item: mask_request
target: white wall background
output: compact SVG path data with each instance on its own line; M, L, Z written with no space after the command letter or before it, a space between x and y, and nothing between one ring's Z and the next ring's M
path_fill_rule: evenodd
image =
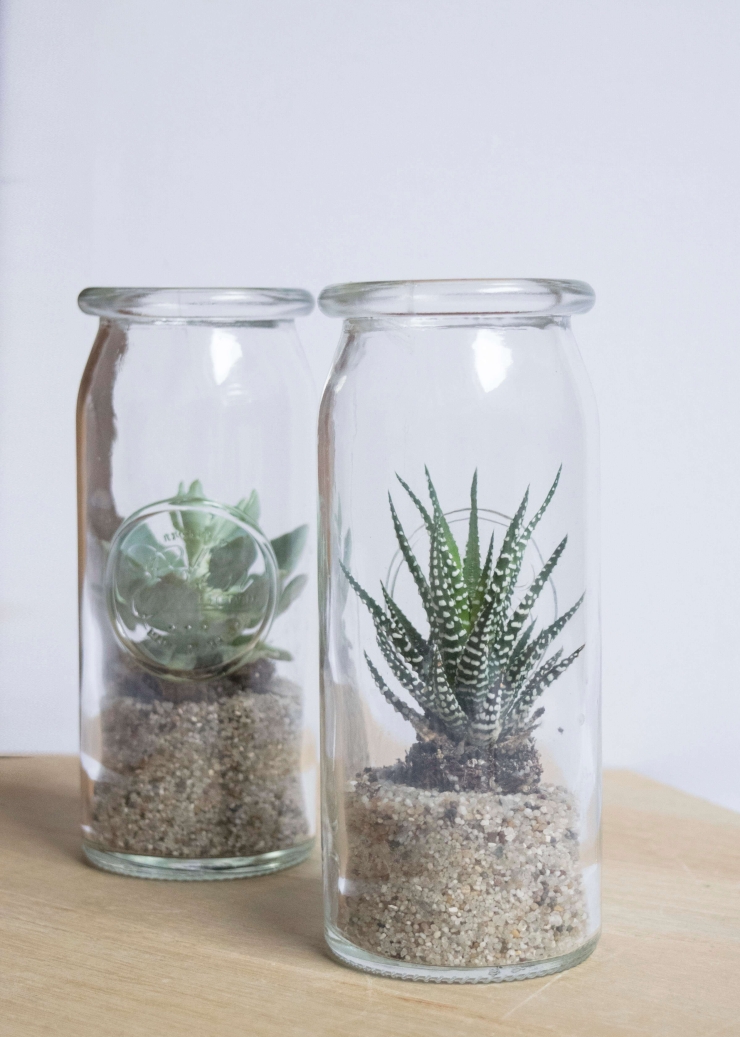
M603 559L606 764L630 767L740 810L739 566L740 184L740 4L732 0L311 0L6 0L2 9L0 300L0 752L73 751L76 747L76 605L73 417L76 389L95 329L74 303L85 285L301 285L316 291L331 281L434 276L557 276L587 279L597 289L597 308L575 326L601 407L603 444ZM339 327L317 314L300 328L318 383L326 376Z

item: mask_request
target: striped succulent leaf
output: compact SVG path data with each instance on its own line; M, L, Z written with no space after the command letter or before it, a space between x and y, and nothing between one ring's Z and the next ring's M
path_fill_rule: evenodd
M475 711L470 723L471 740L478 744L486 744L496 741L502 730L502 687L500 682L495 682L488 690L488 694L476 704Z
M474 592L471 597L471 605L470 609L471 619L471 628L479 613L490 582L493 563L494 534L492 533L485 562L479 577L477 585Z
M456 738L464 737L468 727L468 717L461 707L456 696L449 683L446 674L442 656L435 644L432 648L432 656L430 672L430 680L433 703L432 711L439 717Z
M388 592L385 586L381 583L384 600L393 627L398 629L407 639L409 646L407 650L402 652L409 663L420 673L428 653L428 643L408 619Z
M459 681L469 696L475 697L475 692L488 669L497 633L505 613L505 601L501 601L511 580L515 580L521 565L521 559L517 560L516 548L518 532L521 528L528 499L528 490L505 535L500 554L482 597L481 604L460 657L458 668ZM488 560L484 572L490 570Z
M524 678L515 683L511 682L506 674L504 676L502 686L502 716L505 718L516 717L518 700L524 685L532 676L531 670L524 674ZM559 648L547 661L545 666L551 666L558 663L563 654L563 650Z
M513 633L512 646L518 636L522 627L527 620L538 597L549 579L567 544L567 535L560 543L535 578L513 614L506 627L507 641Z
M406 661L414 668L419 655L418 647L410 640L403 628L396 623L392 615L387 614L381 607L361 586L341 561L340 566L346 578L372 616L376 631L376 636L386 636Z
M474 474L471 489L471 497L468 536L463 567L463 573L468 592L470 604L471 620L475 618L472 614L473 599L481 576L481 568L478 511L477 496L477 469Z
M394 648L387 636L382 633L378 633L377 638L378 645L389 667L398 681L412 696L425 711L433 709L434 703L434 696L427 683L421 679L411 668Z
M536 624L536 620L532 620L528 626L519 637L512 651L509 661L509 665L515 662L526 648L529 643Z
M420 736L425 739L429 738L432 733L425 721L424 717L418 713L392 692L366 653L364 653L366 661L377 687L389 703L405 719L409 721Z
M557 487L562 469L562 465L544 501L529 523L524 526L524 515L528 498L528 491L507 532L507 538L513 529L512 544L507 544L505 539L500 558L505 557L505 563L500 576L494 571L494 582L500 581L498 612L501 627L508 627L505 621L523 561L526 548L536 527L550 503ZM498 673L502 669L515 644L515 633L505 628L500 632L495 628L490 661Z
M431 603L429 586L426 578L415 556L412 551L404 530L397 514L391 495L388 496L393 524L400 550L418 589L425 610L429 612Z
M561 652L557 653L557 662L554 657L542 666L525 685L516 697L512 705L512 712L518 715L526 713L539 695L567 670L583 651L586 645L582 645L564 659L560 658Z
M553 483L544 500L541 506L527 525L525 532L528 540L531 536L539 522L543 516L553 497L558 486L562 471L562 464L559 468Z
M411 548L390 497L391 517L400 549L422 599L430 627L428 640L416 629L382 583L384 609L357 583L345 564L339 563L348 581L372 616L379 648L393 676L424 712L419 714L392 692L371 660L366 656L374 681L386 700L415 727L421 739L431 738L441 725L453 740L489 745L508 733L525 730L539 714L529 715L533 702L578 658L583 646L563 660L561 649L542 663L547 650L579 608L583 598L537 635L532 610L565 549L567 537L557 546L517 605L512 600L528 543L557 488L560 472L532 520L525 522L529 495L527 491L503 538L498 557L494 560L492 538L481 569L479 529L477 471L472 479L467 543L463 561L427 470L431 512L399 476L399 480L420 513L430 537L429 576L425 576Z
M429 494L433 507L433 515L434 521L438 522L443 533L445 542L448 549L458 570L462 570L462 564L459 549L450 528L445 515L442 509L435 489L432 482L429 470L426 466L425 469Z
M397 474L397 479L419 511L423 519L428 532L431 536L434 524L431 516L421 501L414 493L406 482Z
M465 628L456 606L456 589L451 582L448 564L449 556L439 522L435 521L432 533L430 555L430 582L432 613L430 617L430 641L438 646L450 680L454 683L458 660L463 649L466 636Z
M430 498L432 499L434 524L439 528L438 543L438 548L448 579L453 591L455 611L465 630L469 629L470 617L470 607L467 587L463 572L459 549L455 541L446 518L442 510L428 470L425 468L429 489Z
M507 672L508 678L515 686L521 682L521 678L538 665L553 641L575 614L584 600L584 595L577 602L537 636L521 654L517 660L512 662Z

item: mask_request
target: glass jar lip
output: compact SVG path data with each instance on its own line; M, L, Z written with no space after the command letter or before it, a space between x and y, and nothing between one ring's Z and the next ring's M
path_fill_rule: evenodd
M172 322L231 323L288 320L309 314L314 306L314 298L307 290L293 288L147 288L125 287L88 287L78 296L78 305L83 312L111 320L141 322Z
M324 288L317 303L324 314L339 317L480 315L521 316L526 317L549 316L563 316L586 312L592 308L595 298L594 290L585 282L573 280L510 278L485 279L411 280L337 284Z

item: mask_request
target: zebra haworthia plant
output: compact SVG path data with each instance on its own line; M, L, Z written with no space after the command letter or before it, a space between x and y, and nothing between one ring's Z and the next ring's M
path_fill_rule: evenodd
M390 494L390 510L398 545L420 595L429 624L428 638L417 630L382 583L383 607L362 588L344 563L340 563L345 576L373 617L378 647L395 678L421 708L418 712L392 691L366 652L365 657L376 685L389 703L414 727L422 743L445 737L455 744L491 748L507 739L529 732L540 711L531 716L532 706L545 689L569 668L585 645L563 658L562 648L546 658L549 647L583 603L583 597L540 633L535 633L534 605L566 548L567 535L558 545L518 602L514 594L527 546L558 485L560 470L541 507L528 522L525 517L529 498L528 489L506 531L495 562L492 534L485 559L481 564L476 472L472 481L468 534L464 557L456 543L427 469L426 472L431 509L427 508L402 479L398 480L420 513L430 539L429 576L425 576L403 529Z

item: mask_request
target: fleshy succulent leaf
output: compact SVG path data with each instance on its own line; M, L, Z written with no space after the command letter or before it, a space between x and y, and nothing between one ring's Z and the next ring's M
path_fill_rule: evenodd
M432 651L430 682L431 690L431 700L430 707L435 715L439 717L454 736L460 738L464 738L468 725L468 719L448 681L441 653L435 644Z
M429 639L438 645L449 679L454 682L459 657L463 649L466 634L464 626L456 608L455 589L451 583L447 561L449 556L444 543L444 537L438 521L435 521L431 540L430 561L430 584L432 608L432 631Z
M576 603L539 634L512 664L509 673L509 678L516 682L533 667L537 666L551 644L578 610L584 599L583 595Z
M458 570L462 572L462 564L459 549L450 528L445 515L441 507L429 470L425 467L429 495L433 505L433 515L434 519L439 525L443 535L446 546Z
M555 493L558 486L562 471L562 465L561 465L551 486L542 504L528 524L525 531L527 541L528 541L549 505Z
M354 577L344 563L340 561L339 565L350 585L371 614L374 620L379 627L387 633L389 633L389 623L388 618L379 604L366 592Z
M420 672L424 664L428 648L427 642L408 619L388 592L385 586L381 584L385 603L392 629L392 638L395 645L416 672Z
M392 519L397 540L404 559L415 582L425 609L429 614L430 604L430 594L428 582L411 548L396 511L392 498L389 493L389 501Z
M305 547L308 533L308 525L301 525L295 529L272 540L271 545L280 571L287 576L293 572Z
M366 661L376 685L390 705L405 719L409 721L417 732L423 738L428 739L432 734L423 716L410 707L391 691L368 655L364 652Z
M541 667L527 683L516 698L513 707L516 713L521 715L527 712L537 697L570 667L586 646L582 645L566 658L551 659Z
M536 601L545 585L549 579L567 544L567 535L560 543L535 578L514 612L506 628L507 640L511 640L512 647L522 627L527 620Z
M467 543L463 567L463 571L471 602L477 588L481 573L479 530L477 495L477 482L478 476L476 469L471 486L471 501Z
M239 535L225 543L211 549L208 571L210 584L214 587L225 591L241 581L244 574L248 573L257 558L257 548L254 540L251 536Z
M308 576L305 574L300 574L296 576L283 587L276 607L275 616L281 615L289 608L298 597L308 582Z
M478 615L482 606L484 597L488 589L490 582L492 570L493 560L494 534L492 533L484 565L479 577L475 591L471 597L470 608L471 628Z
M410 667L395 648L390 639L382 632L377 633L377 643L389 667L398 681L412 696L424 710L432 709L434 702L432 692L424 681Z
M236 509L241 512L245 519L255 526L259 523L260 515L260 501L256 490L252 490L250 496L238 502Z
M414 493L406 482L397 474L398 481L405 490L419 511L423 519L428 532L431 534L434 524L431 516L421 501Z
M486 694L480 698L476 704L474 714L470 724L471 740L479 744L485 744L496 740L501 731L502 691L500 682L495 681L488 689Z

